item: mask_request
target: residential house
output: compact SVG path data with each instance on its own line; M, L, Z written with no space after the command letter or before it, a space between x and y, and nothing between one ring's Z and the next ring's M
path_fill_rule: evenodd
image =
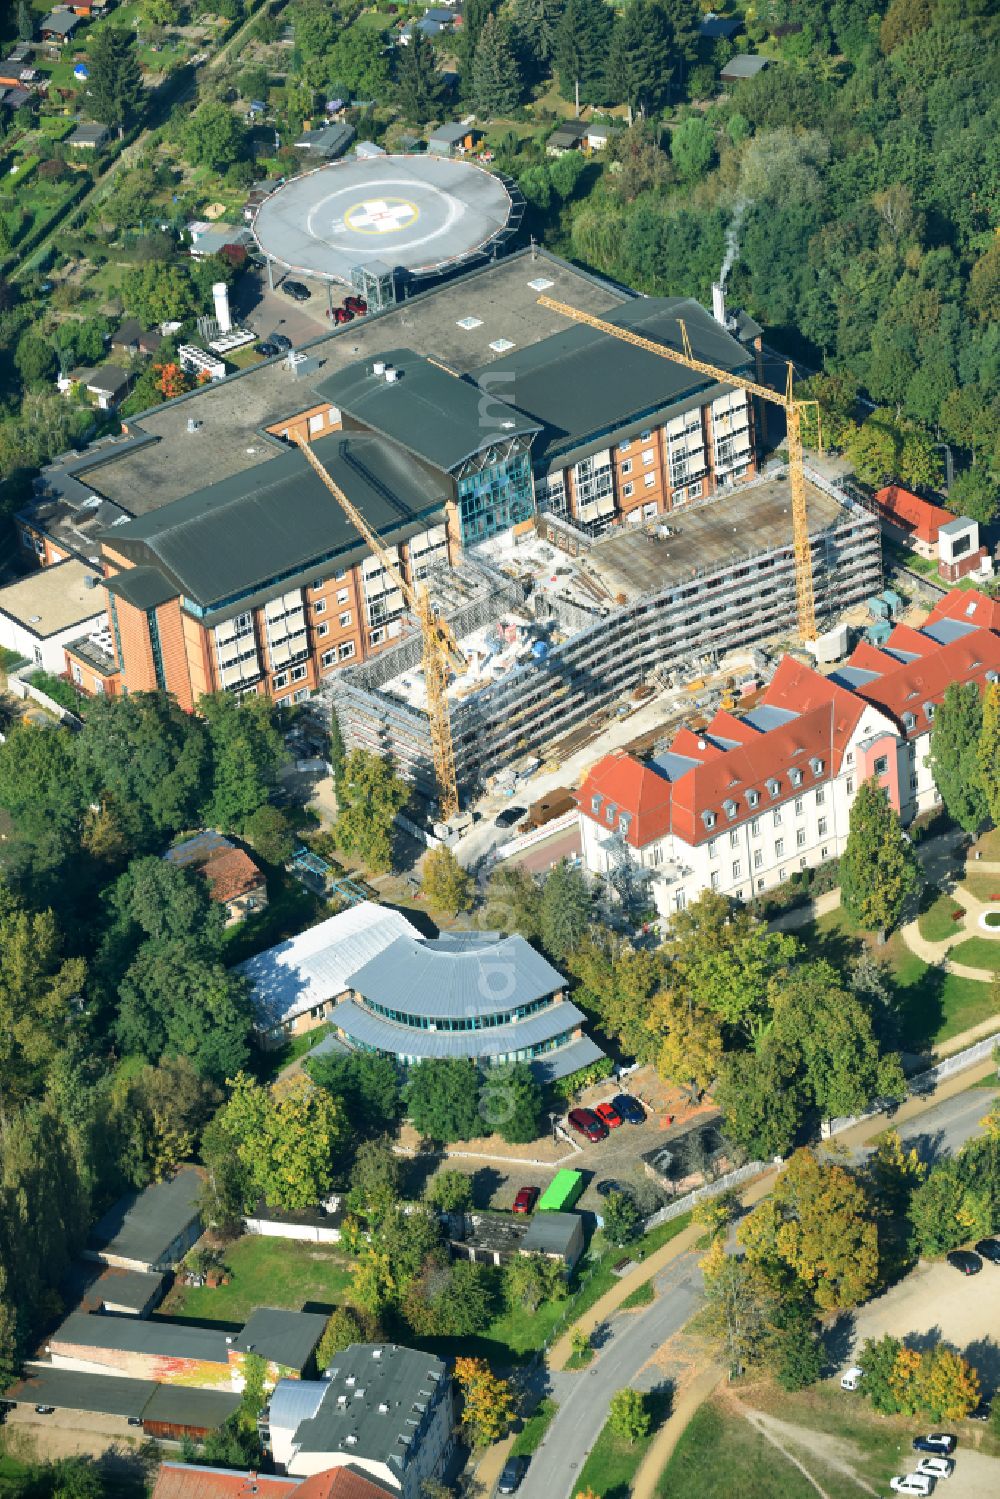
M64 46L69 39L73 36L80 22L80 17L68 10L54 10L41 22L40 31L42 39L56 46Z
M188 869L204 878L208 885L210 898L225 909L227 926L235 925L249 915L261 913L269 904L266 876L248 852L217 831L208 829L170 848L163 856L165 861L176 867Z
M398 42L400 46L409 46L415 31L419 31L429 40L433 40L460 23L453 9L432 7L426 10L423 16L417 20L408 22L399 33Z
M354 138L355 132L353 127L347 123L335 121L304 132L294 143L296 149L307 154L311 161L331 161L343 155Z
M886 531L896 539L901 541L922 557L932 559L937 556L940 527L954 519L953 514L941 506L925 500L901 486L893 484L876 491L875 500Z
M109 131L104 125L85 121L79 123L77 127L68 138L67 145L74 148L97 151L103 147L109 138Z
M165 1462L161 1464L152 1493L152 1499L383 1499L398 1494L398 1488L375 1480L354 1462L320 1472L307 1478L206 1467L195 1464Z
M70 371L68 375L58 377L57 386L63 394L76 386L82 387L101 410L114 410L127 396L136 377L117 366L107 365L94 369L81 367Z
M466 123L455 122L441 124L429 135L427 147L429 154L451 157L464 155L473 150L484 137L484 133Z
M624 752L605 756L590 769L577 795L585 867L618 889L623 879L646 882L662 917L684 908L708 888L745 901L782 883L794 873L841 855L847 838L851 805L862 781L876 777L905 824L941 803L929 763L930 735L936 709L951 682L984 684L1000 680L1000 604L972 591L956 590L940 602L920 628L885 623L880 647L863 640L846 663L827 676L787 655L754 707L743 713L720 711L704 730L681 729L667 750L644 762Z
M114 353L134 357L139 353L139 341L143 332L142 324L136 318L126 318L111 336L111 348Z
M53 675L60 675L65 669L65 646L83 631L101 627L105 614L103 592L97 587L98 573L74 557L37 570L27 576L0 588L0 645Z
M237 971L248 981L258 1042L265 1048L282 1045L291 1035L300 1034L323 1024L349 992L353 974L388 946L404 935L416 936L416 930L401 912L365 900L242 963Z
M570 151L580 150L586 137L587 127L581 120L567 120L556 128L548 138L546 144L546 155L557 157Z
M336 1355L323 1380L311 1382L278 1382L259 1421L264 1449L279 1472L307 1476L354 1463L371 1479L385 1484L403 1499L418 1499L423 1481L440 1477L452 1450L454 1417L452 1385L445 1362L431 1355L394 1344L355 1344Z

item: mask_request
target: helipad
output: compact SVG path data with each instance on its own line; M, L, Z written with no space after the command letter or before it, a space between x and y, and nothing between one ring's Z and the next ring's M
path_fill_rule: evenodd
M261 204L252 227L261 250L270 259L297 272L350 285L353 268L375 260L418 276L436 273L486 251L513 227L515 208L505 181L472 163L431 156L389 156L330 164L285 182Z

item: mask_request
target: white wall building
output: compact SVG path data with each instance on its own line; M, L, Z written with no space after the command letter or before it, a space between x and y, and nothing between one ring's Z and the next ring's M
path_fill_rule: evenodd
M97 579L97 571L77 559L67 559L53 566L46 567L0 589L0 645L17 653L39 668L58 676L65 668L63 645L81 635L103 625L105 619L104 592L88 579Z

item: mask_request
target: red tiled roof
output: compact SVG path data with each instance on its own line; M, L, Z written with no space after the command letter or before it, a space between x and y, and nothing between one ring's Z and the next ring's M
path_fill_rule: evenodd
M200 871L208 881L211 898L223 905L260 888L264 881L264 876L253 860L244 850L236 848L223 848L214 853L200 866Z
M965 622L1000 633L1000 600L995 600L976 590L954 589L936 604L926 623L933 623L943 618L948 618Z
M610 806L630 815L630 824L626 838L632 846L640 848L664 836L670 831L671 784L666 778L628 754L616 753L605 757L593 766L575 797L582 811L593 821L600 823L610 833L618 828L617 811L612 825L606 821L606 810ZM595 815L592 806L595 795L601 798L599 815Z
M832 681L814 668L803 663L791 656L784 656L779 664L774 676L762 694L761 703L801 714L824 703L833 705L832 744L838 767L864 709L851 691Z
M987 670L1000 671L1000 635L981 628L939 647L935 654L913 662L897 664L878 678L855 688L857 695L888 714L907 737L926 731L930 723L923 706L926 702L940 703L949 684L975 682L983 687ZM902 722L905 711L915 714L916 722L908 727Z
M387 1495L398 1495L398 1490L374 1480L353 1465L349 1464L324 1471L305 1479L296 1491L296 1499L386 1499Z
M165 1463L160 1466L151 1499L255 1499L289 1499L300 1492L302 1487L298 1480L283 1476L276 1476L205 1467L199 1465Z
M890 485L878 491L875 496L877 505L885 518L916 536L922 542L932 544L937 543L939 528L955 518L953 514L942 507L925 500L898 485Z

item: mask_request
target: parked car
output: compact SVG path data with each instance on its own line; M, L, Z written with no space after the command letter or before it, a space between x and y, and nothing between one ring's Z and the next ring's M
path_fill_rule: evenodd
M366 314L368 310L367 301L363 298L356 295L348 295L344 301L344 308L354 316L362 316Z
M932 1494L936 1480L928 1475L915 1473L895 1476L890 1480L890 1487L894 1492L906 1495L919 1496L928 1496Z
M270 341L279 351L284 352L289 350L293 347L292 340L285 335L275 332L270 337Z
M610 1101L604 1101L596 1106L596 1113L609 1129L620 1128L623 1122L622 1118Z
M645 1112L640 1102L628 1094L621 1093L613 1097L611 1102L622 1120L632 1124L641 1124L645 1122Z
M585 1136L590 1142L595 1143L607 1137L608 1133L608 1128L595 1112L588 1108L575 1108L568 1113L568 1121L575 1130Z
M978 1254L965 1250L954 1250L947 1255L947 1262L964 1275L969 1276L979 1273L982 1268L982 1261Z
M531 1214L540 1194L539 1188L535 1186L524 1186L518 1190L513 1203L512 1211L516 1214Z
M494 825L499 828L508 828L513 826L524 818L526 814L526 808L519 806L510 806L503 809L494 819Z
M43 1405L36 1405L34 1409L36 1414L43 1415L50 1415L55 1413L55 1407Z
M915 1472L921 1475L929 1476L935 1479L945 1479L950 1477L954 1471L955 1463L951 1458L943 1456L925 1456L918 1462Z
M979 1422L987 1422L991 1420L991 1403L982 1399L975 1409L968 1414L967 1419Z
M518 1456L509 1458L502 1471L497 1486L497 1494L502 1495L512 1494L518 1489L530 1462L528 1456Z
M281 288L285 295L297 302L303 302L311 298L311 293L309 289L304 283L294 280L286 280L281 284Z
M937 1433L926 1434L914 1438L912 1444L913 1450L921 1452L949 1455L954 1451L957 1444L957 1439L953 1434Z
M338 326L346 324L353 320L355 314L350 309L345 306L339 306L331 310L327 310L327 317L331 319Z
M983 1259L1000 1266L1000 1240L993 1238L989 1238L978 1241L975 1246L975 1250Z
M274 357L281 352L277 345L271 340L265 340L258 345L258 351L264 359Z

